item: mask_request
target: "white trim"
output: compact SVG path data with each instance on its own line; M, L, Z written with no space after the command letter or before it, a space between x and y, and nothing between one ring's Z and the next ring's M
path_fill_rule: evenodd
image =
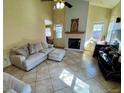
M83 51L84 48L85 36L84 34L65 34L65 49L67 49L77 51ZM68 48L68 42L69 38L80 38L81 39L80 48L81 49L76 49Z

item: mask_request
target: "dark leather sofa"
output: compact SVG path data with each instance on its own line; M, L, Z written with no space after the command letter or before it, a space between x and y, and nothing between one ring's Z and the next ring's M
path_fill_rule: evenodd
M108 50L107 47L103 47L105 48L101 48L97 51L99 51L98 54L97 58L98 60L98 64L101 70L101 71L105 77L106 81L108 79L112 79L116 80L121 81L121 63L118 61L120 54L116 51L109 48Z

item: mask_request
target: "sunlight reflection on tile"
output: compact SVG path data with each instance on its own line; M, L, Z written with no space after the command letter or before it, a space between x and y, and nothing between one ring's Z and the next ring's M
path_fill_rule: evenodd
M59 77L60 79L64 81L64 83L65 83L70 86L71 86L74 75L67 71L68 70L63 70L63 71Z
M78 78L73 75L73 74L68 71L64 69L59 77L63 82L72 88L73 88L74 92L77 93L89 93L89 85Z
M89 93L89 85L77 78L76 77L76 82L74 87L74 91L77 93Z
M87 73L91 73L89 74L93 77L94 76L96 76L97 72L96 71L96 67L92 66L88 66L86 69Z

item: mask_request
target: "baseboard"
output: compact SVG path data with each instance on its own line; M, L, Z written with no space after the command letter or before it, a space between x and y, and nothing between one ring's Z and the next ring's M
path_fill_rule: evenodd
M83 50L78 49L74 49L64 48L64 49L77 52L83 53Z
M56 46L53 47L58 48L64 49L64 47Z

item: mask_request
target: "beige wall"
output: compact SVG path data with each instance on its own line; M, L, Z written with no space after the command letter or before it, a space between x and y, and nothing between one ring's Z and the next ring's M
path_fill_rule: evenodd
M43 40L44 38L44 27L45 29L44 19L48 19L52 20L52 2L42 2L39 0L3 0L3 8L4 10L3 15L4 17L3 22L4 28L3 26L4 31L3 32L4 42L3 46L4 50L4 60L6 56L7 57L8 57L8 53L10 49L11 48L18 45L22 45L33 40ZM9 63L4 63L4 67L5 66Z
M94 22L101 21L105 22L104 23L104 30L102 34L102 36L105 35L106 36L108 28L109 21L111 13L111 10L109 9L96 6L92 5L89 5L88 17L87 22L86 32L85 41L89 40L91 38L92 30L92 29Z
M117 17L120 17L121 19L121 2L119 2L112 10L111 15L111 19L109 20L116 20ZM119 39L121 43L121 31L122 30L118 30L118 36L117 34L118 41ZM119 50L121 50L121 44L119 46ZM121 26L119 27L118 25L118 28L121 28ZM120 24L121 24L121 23L120 22Z
M63 10L53 10L53 22L54 24L52 25L57 24L62 24L63 25L63 29L62 38L56 38L55 31L54 32L54 45L58 47L64 47L64 36L65 32L64 34L65 30L64 32L65 28L64 29L65 25L64 27L65 19L64 21L65 17L65 9L61 9Z
M87 22L86 35L85 41L89 40L91 36L92 32L93 23L97 21L99 21L103 20L104 22L104 30L102 34L102 36L105 35L106 36L108 31L108 27L109 25L110 19L116 19L117 17L121 17L121 2L120 2L112 9L104 8L92 5L89 5L88 18Z
M120 2L112 9L111 18L115 18L114 19L118 17L121 17L121 2Z

